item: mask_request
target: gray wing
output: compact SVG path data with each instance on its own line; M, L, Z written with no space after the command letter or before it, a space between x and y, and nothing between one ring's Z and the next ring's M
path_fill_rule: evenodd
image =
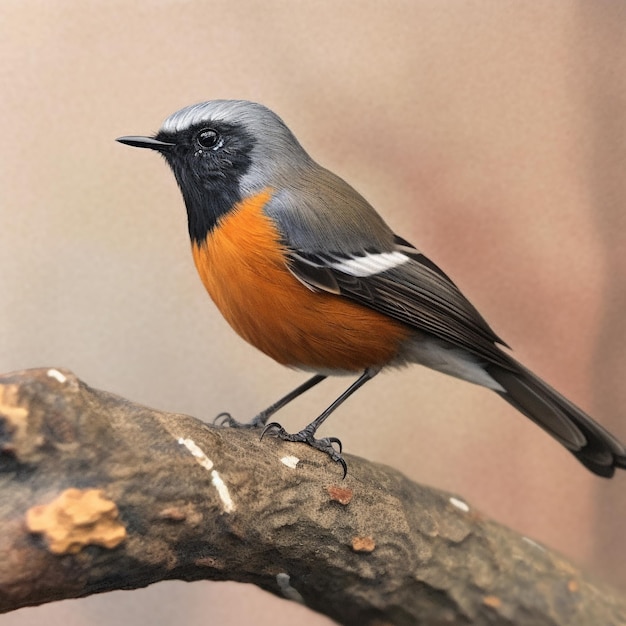
M326 291L342 295L391 317L412 327L463 348L489 362L498 364L508 369L511 361L495 344L506 345L494 332L483 318L445 273L406 241L396 236L393 250L381 252L372 251L357 255L346 255L305 252L291 249L289 253L289 270L302 282L312 289Z
M289 178L264 209L280 228L288 255L289 270L309 288L339 294L387 315L414 328L432 335L479 356L488 362L510 367L507 357L495 344L503 343L445 273L404 239L397 237L370 204L347 183L329 171L312 162L311 167ZM345 233L350 232L350 241L346 241Z

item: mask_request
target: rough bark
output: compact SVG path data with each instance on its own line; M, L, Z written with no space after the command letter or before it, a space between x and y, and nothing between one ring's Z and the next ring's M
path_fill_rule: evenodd
M164 579L200 580L230 580L253 583L272 593L297 601L343 624L453 624L606 625L626 623L626 603L611 592L596 586L563 558L483 516L458 497L414 483L390 468L347 456L349 474L342 482L340 468L324 455L304 446L266 438L260 443L258 432L211 427L192 417L153 410L89 387L67 370L39 369L0 376L0 611L111 590L138 588Z

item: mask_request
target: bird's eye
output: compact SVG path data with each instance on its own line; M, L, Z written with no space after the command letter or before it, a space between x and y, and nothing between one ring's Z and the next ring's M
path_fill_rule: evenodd
M200 131L197 135L196 140L199 146L206 149L214 149L220 146L221 138L218 132L211 128L207 128Z

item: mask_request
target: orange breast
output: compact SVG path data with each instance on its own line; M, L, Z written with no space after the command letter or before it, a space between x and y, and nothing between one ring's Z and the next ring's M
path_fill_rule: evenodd
M247 341L282 364L313 369L358 371L370 366L383 365L396 356L400 342L410 334L409 329L385 316L335 294L313 292L297 280L286 268L285 253L277 230L262 210L271 197L271 192L266 190L243 201L221 219L202 245L193 244L192 249L195 264L205 287L226 320Z

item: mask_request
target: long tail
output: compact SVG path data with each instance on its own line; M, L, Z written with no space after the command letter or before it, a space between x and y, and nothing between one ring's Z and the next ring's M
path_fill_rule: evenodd
M611 477L614 473L615 468L626 468L626 449L622 443L580 409L511 357L509 369L490 364L486 369L490 376L504 388L503 392L498 391L499 395L545 430L570 451L584 465L599 476Z

